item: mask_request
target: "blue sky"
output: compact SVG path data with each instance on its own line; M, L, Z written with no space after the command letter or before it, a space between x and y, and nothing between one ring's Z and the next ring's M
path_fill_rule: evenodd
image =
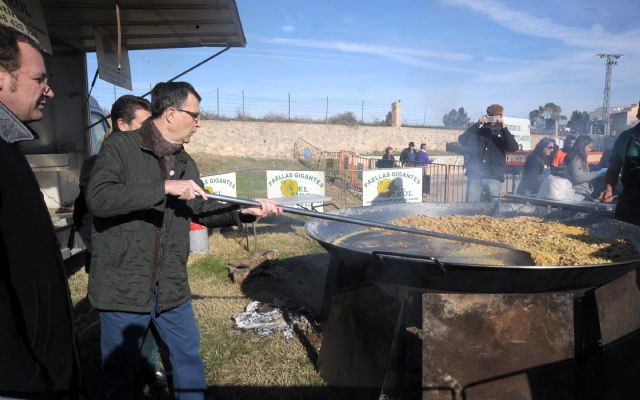
M627 106L640 99L640 0L540 0L533 2L501 0L405 0L387 1L333 0L313 1L291 0L236 0L247 41L246 48L234 48L182 78L192 83L203 97L201 108L230 116L242 109L242 94L244 90L245 113L259 117L268 112L288 115L288 99L291 95L291 115L324 119L328 100L329 116L349 110L368 121L384 118L394 100L401 100L405 123L440 125L444 112L463 106L472 119L477 119L489 103L501 103L505 108L505 115L526 118L530 110L551 101L557 103L568 117L573 110L591 111L602 105L606 61L597 57L598 53L624 54L613 70L611 106ZM158 81L167 80L217 51L214 47L130 52L134 94L142 94ZM114 87L100 80L92 93L107 109L114 100ZM89 75L96 69L95 55L88 56ZM131 92L116 87L115 96Z

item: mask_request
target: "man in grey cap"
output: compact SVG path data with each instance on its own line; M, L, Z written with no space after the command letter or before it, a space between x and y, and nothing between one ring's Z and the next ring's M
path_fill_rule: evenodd
M468 149L465 161L466 167L466 175L468 177L466 202L477 202L498 197L501 191L506 165L506 152L515 152L518 148L517 142L504 123L503 116L503 107L498 104L493 104L487 107L487 115L482 116L459 137L459 142Z

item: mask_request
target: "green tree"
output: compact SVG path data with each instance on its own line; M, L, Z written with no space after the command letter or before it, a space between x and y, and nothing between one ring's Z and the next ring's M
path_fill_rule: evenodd
M589 130L590 117L588 111L583 111L581 112L576 110L572 112L572 113L567 125L573 133L582 134L586 134Z
M532 126L537 126L544 122L540 120L546 120L551 119L560 121L563 120L567 120L566 116L561 115L562 108L551 101L543 106L538 106L538 108L531 111L530 110L529 117Z
M445 127L450 128L465 128L469 126L470 120L466 112L462 106L457 110L453 109L448 113L443 116L443 123Z
M539 105L538 109L537 109L530 111L529 116L530 122L532 126L536 126L539 120L543 118L542 113L543 115L543 107Z
M384 125L389 126L393 125L392 124L392 113L389 111L386 116L385 118Z
M557 120L562 119L561 112L561 107L559 106L554 103L546 103L543 108L543 115L545 119L552 119Z
M354 114L353 112L344 112L335 115L329 118L329 123L334 124L349 125L353 126L358 125L358 120Z
M470 124L470 120L466 112L462 106L458 110L458 128L467 128Z

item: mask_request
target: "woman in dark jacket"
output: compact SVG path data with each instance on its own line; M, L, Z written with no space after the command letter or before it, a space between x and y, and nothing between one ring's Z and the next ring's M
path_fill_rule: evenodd
M553 150L555 143L553 139L549 138L543 138L536 146L534 150L527 156L523 171L523 176L517 190L517 194L522 195L534 195L538 192L541 182L548 175L544 172L548 170L548 164L549 158Z

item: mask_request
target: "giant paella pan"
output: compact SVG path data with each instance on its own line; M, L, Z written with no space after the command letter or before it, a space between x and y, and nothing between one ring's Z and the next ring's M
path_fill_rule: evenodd
M313 219L306 223L306 232L332 254L341 264L336 281L340 287L360 285L369 282L394 284L428 290L482 293L527 293L568 291L597 287L609 282L640 266L640 227L618 221L607 216L595 213L571 212L560 209L553 210L524 204L503 202L497 211L495 206L464 203L441 204L437 203L423 203L401 204L345 209L335 212L342 215L375 222L398 223L403 217L422 215L431 217L461 215L487 215L506 220L522 216L534 216L572 226L584 227L594 237L626 239L635 250L635 255L616 262L606 262L575 265L517 265L509 261L509 255L498 248L490 248L449 240L369 228L327 220Z

